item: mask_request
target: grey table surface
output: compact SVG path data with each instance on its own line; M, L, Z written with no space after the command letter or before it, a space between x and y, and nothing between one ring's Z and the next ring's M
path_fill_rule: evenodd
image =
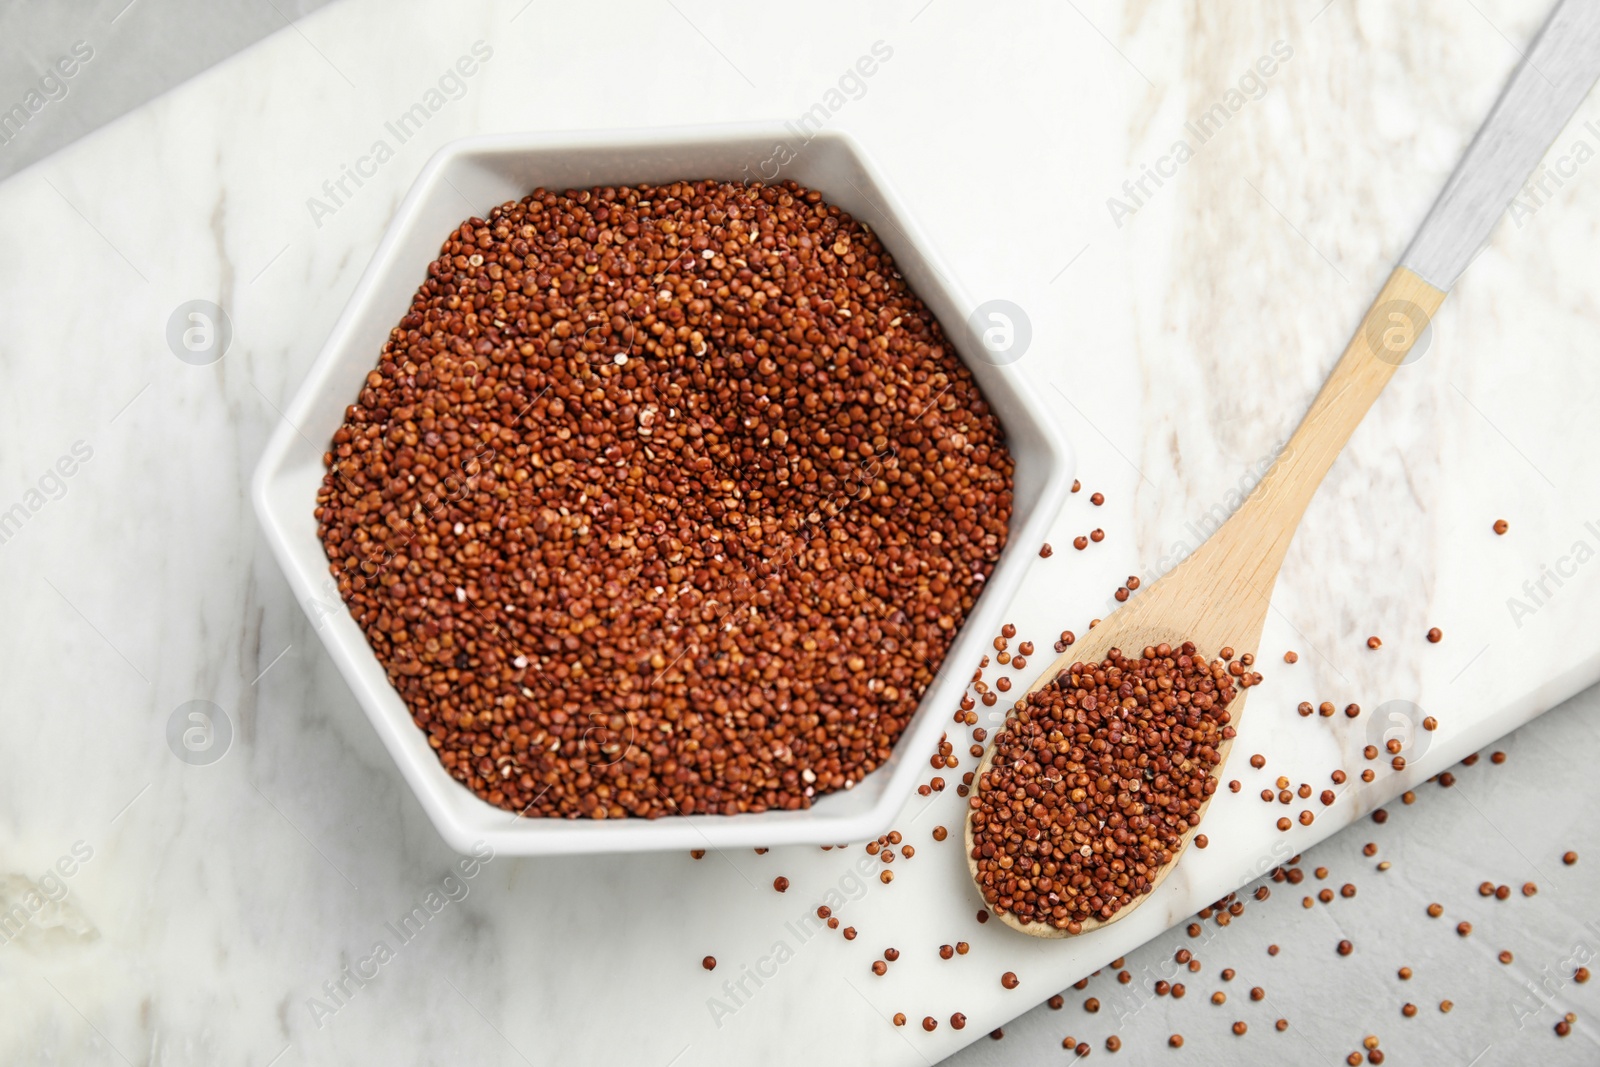
M1454 787L1425 786L1410 805L1394 803L1383 826L1364 820L1303 855L1299 886L1264 878L1238 893L1246 908L1225 929L1207 920L1196 937L1177 929L1126 957L1127 984L1109 970L1065 994L1061 1010L1041 1006L1007 1026L999 1040L979 1041L945 1062L961 1067L1062 1062L1067 1034L1104 1057L1109 1036L1119 1038L1119 1062L1176 1061L1167 1038L1183 1034L1185 1063L1341 1063L1370 1034L1379 1038L1388 1063L1472 1064L1600 1063L1600 1038L1588 1006L1600 989L1572 981L1573 969L1600 954L1600 892L1589 870L1600 861L1600 812L1589 764L1600 756L1599 686L1580 695L1494 745L1507 759L1456 769ZM39 90L48 102L17 128L0 127L0 180L273 32L293 32L292 21L328 0L107 0L71 5L0 1L0 113ZM70 77L46 82L59 58L91 52ZM1485 880L1513 888L1509 901L1480 897L1476 887ZM1156 981L1183 982L1188 992L1182 1000L1152 992ZM1568 1011L1579 1016L1572 1035L1562 1040L1552 1030ZM1173 960L1183 947L1201 962L1197 972ZM1329 904L1303 902L1326 887L1335 893ZM1435 901L1445 904L1445 917L1429 919L1425 907ZM1454 924L1464 918L1474 925L1470 937L1457 936ZM1559 859L1569 849L1584 857L1570 868ZM1335 952L1341 938L1356 946L1348 957ZM1353 899L1338 895L1346 882L1357 887ZM1238 1020L1249 1026L1243 1038L1231 1032ZM1396 975L1402 965L1414 969L1409 982ZM1415 1018L1401 1014L1407 1002L1417 1005ZM1521 891L1527 881L1539 886L1531 898ZM1254 899L1260 885L1271 890L1267 900Z
M44 2L40 0L0 0L0 179L5 178L197 74L269 34L290 27L292 20L325 5L329 0L88 0L84 2Z

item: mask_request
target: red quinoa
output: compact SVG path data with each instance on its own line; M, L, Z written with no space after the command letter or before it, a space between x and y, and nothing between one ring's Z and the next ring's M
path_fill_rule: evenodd
M1000 426L925 305L909 289L873 233L810 189L706 182L531 194L451 232L334 436L315 514L337 588L447 771L490 803L529 815L602 818L795 809L857 782L887 759L999 556L1012 510L1011 461Z
M1216 788L1217 748L1231 732L1226 705L1235 695L1234 681L1222 660L1208 663L1189 643L1178 649L1163 643L1134 660L1113 649L1101 664L1076 663L1030 696L996 736L996 755L970 800L979 888L991 909L1010 913L1023 923L1040 922L1077 933L1085 919L1105 920L1149 890L1160 871L1174 857L1184 835L1198 823L1200 807Z

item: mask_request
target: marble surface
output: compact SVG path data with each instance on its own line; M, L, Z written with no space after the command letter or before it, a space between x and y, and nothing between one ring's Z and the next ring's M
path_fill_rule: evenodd
M333 323L405 188L435 146L467 132L793 118L820 104L878 157L976 297L1014 300L1033 321L1026 367L1053 398L1078 451L1085 493L1071 499L1011 618L1040 645L1107 612L1126 574L1149 578L1189 549L1286 437L1544 14L1542 2L1427 3L1408 16L1355 0L1218 10L911 2L864 13L842 2L731 15L699 0L589 8L524 1L440 8L343 0L1 184L0 513L14 516L0 541L0 722L0 896L27 919L0 947L0 1060L108 1064L427 1062L695 1064L936 1061L1600 678L1600 488L1589 471L1600 368L1592 359L1600 190L1574 158L1600 103L1587 103L1547 160L1562 179L1528 195L1447 302L1425 351L1384 393L1312 504L1277 588L1240 744L1271 759L1208 813L1209 838L1134 916L1090 937L1042 944L973 920L978 905L956 845L928 838L961 816L955 793L911 799L896 824L918 850L889 887L856 874L861 848L525 861L457 858L433 834L259 541L245 488L259 451ZM1318 784L1390 723L1398 700L1441 722L1405 771L1347 791L1309 827L1280 835L1254 792L1278 774ZM444 97L421 130L329 213L308 206L431 88ZM232 344L215 363L175 358L169 320L194 299L226 309ZM804 918L832 893L858 940L808 931ZM1361 720L1298 718L1301 699L1362 703ZM441 86L440 77L480 39L495 50L474 77ZM870 80L839 81L879 39L894 52ZM936 1033L888 1025L893 1011L943 1020ZM882 980L867 967L888 944L905 954ZM1093 526L1109 536L1081 555L1066 546ZM934 949L959 939L973 951L943 964ZM1573 887L1572 915L1596 902Z

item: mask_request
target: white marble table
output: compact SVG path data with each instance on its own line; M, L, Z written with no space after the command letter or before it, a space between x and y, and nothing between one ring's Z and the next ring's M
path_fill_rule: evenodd
M456 8L345 0L0 185L0 455L1 603L0 895L28 921L0 947L0 1061L140 1064L933 1062L1600 677L1600 484L1592 474L1600 367L1593 359L1600 187L1583 167L1498 232L1444 309L1424 356L1398 374L1314 500L1279 583L1240 743L1272 757L1266 772L1231 767L1247 789L1212 806L1209 837L1138 914L1089 938L1039 944L973 919L978 904L956 845L928 840L934 824L959 825L958 797L911 798L897 824L919 851L889 887L849 880L860 851L488 861L463 878L399 778L260 543L244 490L260 448L338 314L404 189L436 145L467 132L797 117L820 103L882 161L977 298L1004 297L1028 309L1035 337L1025 361L1075 439L1086 492L1070 501L1011 618L1040 645L1105 613L1114 586L1186 548L1289 432L1544 13L1539 0L1429 1L1405 21L1380 3L1280 4L1256 12L906 3L865 15L845 2L724 13L705 0L587 6L515 1ZM1278 773L1319 784L1341 759L1356 768L1369 720L1297 718L1299 700L1415 704L1440 720L1426 753L1282 836L1254 793ZM168 318L188 300L213 300L230 315L231 347L204 367L173 357ZM220 760L175 759L167 733L194 700L220 707L232 735ZM403 144L387 128L480 39L494 52ZM860 938L795 933L829 890L854 898L838 910ZM1593 100L1559 139L1550 163L1600 139ZM334 201L328 190L382 138L394 154ZM893 51L872 79L828 93L877 40ZM1282 40L1277 63L1227 110L1229 90ZM433 891L437 908L404 939L390 929ZM937 1033L888 1025L893 1011L941 1019ZM1185 127L1221 104L1228 118L1201 140ZM883 980L867 967L888 944L905 955ZM1066 546L1095 525L1109 537L1082 555ZM959 939L972 953L942 964L936 946ZM1193 158L1162 163L1185 137Z

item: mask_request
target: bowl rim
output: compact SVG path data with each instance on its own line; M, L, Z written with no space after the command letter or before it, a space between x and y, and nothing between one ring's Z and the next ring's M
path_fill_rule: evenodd
M839 814L805 811L609 820L521 817L489 805L443 771L430 749L423 753L435 765L423 767L416 744L420 732L410 717L381 706L353 657L376 657L362 634L358 651L316 624L317 635L440 836L454 849L465 854L481 842L506 855L590 854L795 844L838 844L872 838L883 832L915 793L912 783L925 762L912 757L895 760L877 799L858 811ZM405 229L451 165L464 157L570 148L693 147L771 137L783 141L793 136L781 121L619 129L482 133L449 140L430 156L399 203L332 328L265 445L251 480L251 501L265 537L302 610L317 624L311 604L319 594L314 580L291 554L292 533L280 518L272 487L285 473L296 435L315 445L300 428L345 357L366 307L397 263ZM1039 441L1043 476L1037 500L1014 528L983 593L956 636L896 745L899 755L934 746L942 728L937 714L927 714L929 701L946 699L946 674L966 635L981 618L1003 612L1019 592L1032 552L1019 546L1042 544L1067 495L1075 458L1060 421L1046 408L1033 378L1020 361L991 369L1006 380ZM977 305L874 156L848 131L834 127L818 131L805 144L824 138L842 147L871 179L883 202L876 206L894 222L965 318ZM505 822L488 827L461 817L462 794ZM946 324L946 334L963 362L970 365L955 324Z

